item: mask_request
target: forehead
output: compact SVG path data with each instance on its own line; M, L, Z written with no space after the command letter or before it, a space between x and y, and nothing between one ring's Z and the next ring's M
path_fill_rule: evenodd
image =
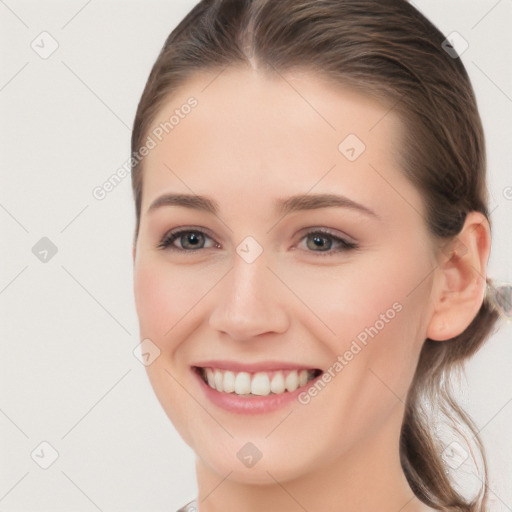
M415 192L399 171L399 155L403 127L398 117L389 107L359 92L321 79L308 72L268 75L253 69L228 69L195 74L176 91L160 110L147 134L156 145L144 159L143 211L158 194L167 191L182 191L221 196L227 194L234 202L241 193L254 204L263 204L265 198L271 201L286 191L290 193L305 193L314 187L316 192L324 192L341 187L346 195L373 200L388 194L390 203L397 200L397 187L414 196ZM409 201L420 203L418 194Z
M281 137L289 135L298 136L316 143L319 137L327 138L326 143L336 143L340 137L352 133L369 142L373 135L380 138L383 143L390 142L400 132L400 122L390 106L355 90L314 74L310 71L296 71L288 74L266 73L252 69L229 68L221 70L196 73L177 89L159 111L153 123L153 129L163 128L162 136L169 139L171 146L173 137L165 137L171 133L187 135L187 125L192 124L196 138L222 139L228 136L233 139L243 139L246 144L252 136L252 146L256 148L261 144L284 142ZM192 109L187 106L193 96L196 104ZM248 151L245 143L239 150ZM282 135L277 141L274 137L277 133ZM189 117L192 121L184 122ZM390 127L394 133L389 133ZM215 128L222 127L222 131Z

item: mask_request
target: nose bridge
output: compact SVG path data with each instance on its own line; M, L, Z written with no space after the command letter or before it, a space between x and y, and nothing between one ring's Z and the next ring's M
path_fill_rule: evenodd
M210 317L210 326L216 330L224 332L234 338L245 339L253 337L261 333L272 331L281 332L286 329L287 323L286 313L279 301L279 282L267 267L269 263L265 253L261 253L254 259L245 257L244 253L239 250L245 246L241 243L233 259L233 266L231 270L226 276L219 290L213 311Z

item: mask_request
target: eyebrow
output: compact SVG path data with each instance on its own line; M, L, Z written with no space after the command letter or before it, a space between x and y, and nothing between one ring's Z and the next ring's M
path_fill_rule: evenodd
M284 216L296 211L310 210L333 207L340 207L354 210L376 218L380 218L372 209L342 195L328 194L308 194L306 195L296 195L283 199L278 199L275 204L276 212ZM204 196L188 194L175 194L169 193L158 197L150 206L147 211L147 214L159 208L166 206L179 206L211 213L217 216L219 212L219 204L214 200Z

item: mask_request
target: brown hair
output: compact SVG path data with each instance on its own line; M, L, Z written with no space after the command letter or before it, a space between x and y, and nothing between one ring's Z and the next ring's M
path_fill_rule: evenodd
M470 80L460 58L450 56L442 47L445 36L417 10L405 0L204 0L197 4L168 37L152 69L137 110L132 135L132 155L138 152L156 115L172 93L197 71L221 69L228 66L249 66L249 59L253 58L261 71L274 73L308 68L323 77L375 97L391 107L400 117L406 129L403 149L399 157L402 171L423 195L427 216L426 221L432 236L441 241L453 240L461 230L467 213L474 210L481 212L489 219L485 178L486 160L483 130ZM426 338L407 398L400 442L401 463L411 488L420 500L439 510L481 512L487 510L487 467L484 450L475 425L453 399L450 383L451 371L463 369L463 363L477 351L491 332L498 315L486 296L477 315L465 331L453 339L439 343ZM482 490L470 501L458 492L443 462L442 449L424 404L426 399L429 408L439 405L438 411L466 426L471 432L482 462ZM133 161L132 182L136 207L135 241L138 234L143 180L142 161Z

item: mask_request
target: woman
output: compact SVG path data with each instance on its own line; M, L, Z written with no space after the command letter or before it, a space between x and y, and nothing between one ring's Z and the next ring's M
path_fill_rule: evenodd
M132 176L137 218L134 245L134 290L141 335L160 354L147 368L149 379L165 412L187 444L195 451L198 497L181 510L218 511L377 510L381 512L486 511L486 463L476 428L451 399L448 376L478 350L491 331L498 316L486 294L486 271L491 239L486 193L484 137L472 87L456 49L424 16L404 0L216 0L200 2L169 36L151 72L137 110L132 137ZM472 470L484 482L478 496L462 496L454 480L458 468L471 463L474 447L483 454ZM471 430L475 447L465 446L461 436L439 437L435 420L443 412Z

